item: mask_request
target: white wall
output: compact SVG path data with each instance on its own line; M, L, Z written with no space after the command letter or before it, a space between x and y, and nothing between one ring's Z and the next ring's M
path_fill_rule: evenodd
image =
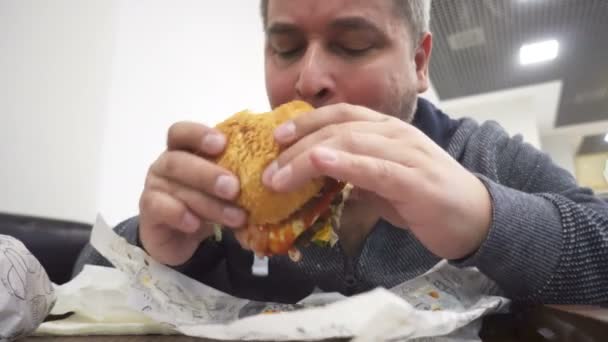
M538 148L541 148L540 136L535 113L531 111L533 106L530 99L526 97L513 98L509 96L487 99L480 98L463 100L443 101L442 108L445 112L455 118L466 116L474 119L481 123L490 120L496 121L512 136L517 134L521 134L527 142Z
M268 110L263 80L263 37L257 1L236 0L212 2L194 0L162 1L55 0L51 2L27 0L0 0L0 154L0 212L13 212L91 222L99 211L113 224L137 213L137 203L147 169L164 147L168 127L177 120L192 120L211 125L241 109Z
M117 38L114 49L111 92L109 98L104 136L103 160L98 201L100 213L112 224L136 214L138 202L148 167L164 149L167 129L174 121L191 120L211 125L241 109L268 110L263 71L263 36L257 1L230 0L216 1L183 0L177 1L153 0L149 1L122 1L118 9Z
M106 0L91 1L69 0L38 1L30 0L0 0L0 212L9 212L85 221L93 221L97 203L96 191L99 166L99 153L103 135L101 125L110 78L110 53L112 36L114 2Z
M563 84L559 81L552 81L547 83L477 95L469 97L450 100L441 102L442 109L456 117L463 116L469 116L481 122L487 120L494 120L500 123L511 135L522 134L526 140L549 155L557 165L565 169L574 175L575 170L574 163L576 153L583 136L602 133L608 131L608 121L554 128Z

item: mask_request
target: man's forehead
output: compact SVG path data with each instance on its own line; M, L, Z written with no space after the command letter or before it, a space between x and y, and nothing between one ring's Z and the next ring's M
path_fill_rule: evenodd
M292 24L298 26L309 26L313 28L327 27L338 21L350 18L350 23L357 24L352 18L364 18L368 21L373 23L377 26L385 26L389 21L394 20L393 11L393 0L268 0L267 21L269 26L276 22Z

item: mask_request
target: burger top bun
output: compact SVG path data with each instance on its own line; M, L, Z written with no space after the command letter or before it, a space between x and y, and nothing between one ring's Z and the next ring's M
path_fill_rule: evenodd
M254 225L275 224L287 218L307 202L320 191L324 184L323 179L315 179L304 185L296 191L288 193L278 193L271 190L262 183L262 174L265 168L277 158L282 149L274 139L274 130L281 124L296 117L301 114L315 109L304 101L293 101L275 108L272 112L262 113L253 113L249 111L240 111L217 125L216 129L226 135L227 145L224 151L216 160L217 164L235 174L240 179L240 192L236 202L248 212L248 225Z

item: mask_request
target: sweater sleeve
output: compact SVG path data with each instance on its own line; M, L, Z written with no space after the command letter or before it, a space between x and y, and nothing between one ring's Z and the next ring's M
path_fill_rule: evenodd
M493 207L493 221L489 232L483 244L471 257L453 263L462 266L475 266L495 281L512 300L534 303L555 304L575 304L608 305L608 204L597 197L590 189L579 187L571 174L554 164L550 157L525 142L518 136L511 138L495 123L489 122L470 133L460 156L461 162L481 179L490 193Z

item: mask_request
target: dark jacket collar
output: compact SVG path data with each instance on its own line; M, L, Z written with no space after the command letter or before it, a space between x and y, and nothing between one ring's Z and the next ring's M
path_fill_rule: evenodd
M446 150L453 134L458 127L459 121L452 119L426 99L419 97L417 101L417 109L412 124L432 139L437 144Z

